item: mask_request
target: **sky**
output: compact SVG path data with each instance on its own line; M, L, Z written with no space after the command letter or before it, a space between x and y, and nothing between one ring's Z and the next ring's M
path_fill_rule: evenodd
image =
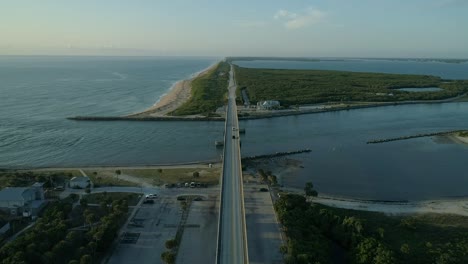
M247 0L40 0L0 0L0 55L107 55L140 56L278 56L310 57L369 57L468 58L468 0Z

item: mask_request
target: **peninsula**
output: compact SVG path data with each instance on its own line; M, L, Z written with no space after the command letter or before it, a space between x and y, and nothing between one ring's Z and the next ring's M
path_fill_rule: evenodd
M239 108L239 119L271 118L271 117L345 110L368 107L373 107L402 104L433 103L440 103L467 99L468 80L446 80L436 76L339 71L268 69L246 68L234 65L235 77L239 85L236 94L236 102L245 106ZM227 84L230 65L238 59L248 58L228 58L199 73L195 77L177 82L157 103L146 110L141 112L119 117L96 117L78 116L68 118L74 120L109 121L126 120L149 121L175 120L200 121L223 121L224 106L227 96ZM257 106L263 102L272 100L277 102L278 106L266 108Z

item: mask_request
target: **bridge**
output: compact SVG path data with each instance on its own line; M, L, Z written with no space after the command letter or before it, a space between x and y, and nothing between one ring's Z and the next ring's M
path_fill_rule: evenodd
M221 193L217 248L217 264L248 264L248 254L244 204L240 146L239 128L236 101L236 91L237 85L235 81L233 66L231 65L230 77L228 91L228 101L226 113L223 160L223 167L221 181Z

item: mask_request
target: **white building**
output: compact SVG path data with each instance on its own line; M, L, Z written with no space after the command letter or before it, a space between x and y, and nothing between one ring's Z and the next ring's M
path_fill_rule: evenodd
M43 183L36 183L30 187L7 187L0 191L0 210L7 212L13 215L17 215L22 213L27 216L36 215L45 203L44 196Z
M91 182L89 178L90 177L83 176L79 176L81 177L73 177L69 182L69 187L72 188L79 188L83 189L91 186Z
M275 100L267 100L265 101L261 101L257 103L257 109L267 110L276 109L280 107L280 102Z

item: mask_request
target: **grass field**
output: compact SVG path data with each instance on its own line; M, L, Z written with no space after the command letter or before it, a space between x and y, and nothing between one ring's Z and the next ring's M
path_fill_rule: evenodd
M134 186L132 187L141 186L137 183L133 182L120 178L116 175L115 170L111 170L102 169L98 170L84 170L84 171L88 176L94 184L94 187L111 186Z
M122 170L122 173L143 179L149 183L155 185L159 186L167 183L170 184L188 182L196 181L197 182L212 184L218 184L220 175L220 168L205 168L201 169L197 168L175 168L173 169L144 169ZM193 175L194 171L199 173L199 177L195 178Z
M235 68L239 89L246 88L252 103L264 100L279 100L281 104L287 106L299 104L306 104L344 101L349 102L357 101L372 102L384 102L414 100L433 100L454 97L468 91L468 81L447 81L435 76L374 73L368 73L337 71L311 70L289 70L244 68L236 66ZM436 92L409 92L394 90L398 88L423 88L425 87L438 87L444 90Z
M164 169L150 168L148 169L121 169L121 175L116 174L115 170L111 169L87 170L84 172L90 176L93 182L99 186L140 186L143 184L147 184L156 186L160 186L167 183L170 184L182 182L190 182L194 181L203 183L214 184L218 184L220 175L220 168L176 168ZM199 173L199 177L195 178L193 175L194 171Z
M187 115L202 114L206 116L212 116L216 109L224 105L224 101L226 97L228 84L230 67L228 63L224 62L220 62L217 67L208 72L208 73L193 80L191 84L192 86L191 97L188 101L170 114L176 116Z

